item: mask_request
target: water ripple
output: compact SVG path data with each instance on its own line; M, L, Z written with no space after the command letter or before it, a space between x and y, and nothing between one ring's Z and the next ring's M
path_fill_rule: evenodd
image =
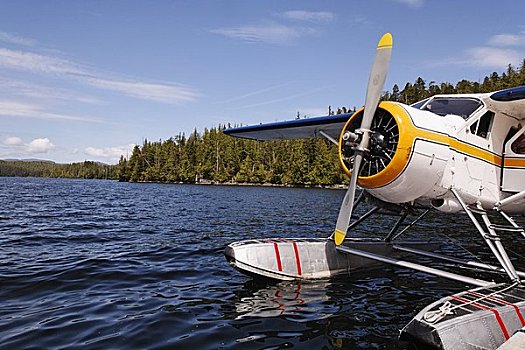
M416 280L408 270L387 267L318 283L275 283L253 280L230 268L222 254L225 245L235 240L284 235L292 231L296 237L325 237L332 228L344 192L329 190L142 184L129 184L107 181L12 178L0 178L2 206L0 213L0 348L56 348L249 349L284 349L293 348L330 349L345 348L368 349L400 349L404 347L396 341L399 329L420 309L435 299L458 289L458 285L422 274ZM390 225L389 217L375 221L358 233L364 236L373 235ZM447 226L423 225L418 228L419 235L452 235ZM471 231L463 220L452 219L456 231Z

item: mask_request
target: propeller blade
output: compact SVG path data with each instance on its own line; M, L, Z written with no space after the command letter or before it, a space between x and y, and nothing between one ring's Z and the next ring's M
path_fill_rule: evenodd
M362 132L362 138L356 152L349 186L340 209L334 234L334 238L336 245L340 245L344 241L350 221L352 213L357 182L364 152L368 149L370 135L370 129L374 115L376 111L386 78L390 61L393 40L391 33L386 33L381 38L377 46L374 62L370 73L367 90L364 113L360 128Z
M373 117L378 106L379 102L386 78L390 61L393 41L391 33L386 33L381 38L376 49L376 54L369 78L366 97L364 115L360 129L369 129L371 125Z
M339 212L335 230L334 233L334 238L336 245L340 245L345 238L348 228L350 220L352 213L357 182L359 170L361 164L362 158L362 154L360 153L356 155L354 161L354 165L351 176L349 186L344 198Z

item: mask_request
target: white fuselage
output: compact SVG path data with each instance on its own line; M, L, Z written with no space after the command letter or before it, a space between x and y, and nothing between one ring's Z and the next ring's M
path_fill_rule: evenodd
M517 154L512 151L510 146L525 130L525 111L517 109L509 110L507 102L505 110L499 110L497 104L486 103L486 94L472 95L435 96L419 106L413 107L397 103L383 102L380 106L395 116L400 132L400 138L397 152L393 160L384 171L368 179L360 179L360 185L365 188L373 195L385 201L397 203L413 202L431 204L439 210L453 213L462 209L450 190L454 187L467 204L480 203L483 208L492 210L497 202L517 192L525 190L525 154ZM462 103L461 99L465 99L473 110L469 115L460 116L446 113L449 99L451 105ZM519 201L507 206L505 210L510 213L525 213L525 202ZM433 101L436 106L442 107L439 114L432 110ZM524 127L519 129L521 123Z

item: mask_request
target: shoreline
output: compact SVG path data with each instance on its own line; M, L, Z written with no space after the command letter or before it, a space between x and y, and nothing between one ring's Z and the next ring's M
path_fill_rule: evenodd
M170 182L148 181L121 181L119 182L134 183L147 183L170 184L181 184L192 185L215 186L236 186L243 187L241 186L252 187L268 187L291 188L307 188L330 189L338 190L343 189L347 190L347 185L341 184L328 185L310 184L285 184L263 183L257 183L235 182L219 182L211 180L202 180L195 182Z
M125 183L138 183L173 184L197 185L208 186L235 186L244 187L242 186L251 187L268 187L291 188L306 188L329 189L339 190L342 189L347 189L347 185L345 184L324 185L316 184L287 184L265 183L257 183L235 182L230 181L228 182L219 182L211 180L202 180L195 182L172 182L150 181L123 181L113 178L93 178L71 177L61 177L39 176L0 176L0 178L36 178L59 179L92 180L115 181Z

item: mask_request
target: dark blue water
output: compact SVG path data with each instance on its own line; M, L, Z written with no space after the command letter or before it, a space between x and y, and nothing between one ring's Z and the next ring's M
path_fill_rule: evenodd
M293 348L300 349L404 349L406 345L397 341L399 330L425 305L442 296L465 288L455 283L402 269L386 267L317 283L279 283L254 280L231 268L221 252L231 241L272 236L326 237L333 228L344 191L333 190L145 184L132 184L107 181L19 178L0 178L0 348L78 348L269 349ZM464 217L452 216L449 220L418 226L415 232L422 236L445 234L460 236L463 230L476 237ZM387 230L385 218L366 227L360 234L365 235Z

